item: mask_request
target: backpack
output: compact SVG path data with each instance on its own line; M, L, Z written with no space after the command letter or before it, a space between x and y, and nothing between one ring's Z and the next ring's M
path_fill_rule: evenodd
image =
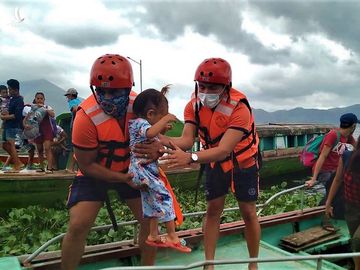
M314 137L308 141L303 149L299 155L301 163L306 167L313 167L320 154L320 147L322 143L324 138L328 133L326 134L322 134L315 137ZM335 144L336 146L340 140L340 134L337 130L337 140Z
M24 129L23 134L26 139L30 139L30 140L34 139L40 135L40 124L41 122L44 118L46 114L47 113L45 108L43 107L39 107L36 105L32 105L31 107L31 111L29 112L27 117L25 121L25 124L31 127L30 129Z

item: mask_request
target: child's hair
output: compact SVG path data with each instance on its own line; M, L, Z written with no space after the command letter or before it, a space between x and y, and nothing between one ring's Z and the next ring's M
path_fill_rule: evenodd
M8 90L7 86L3 85L0 85L0 91L6 90L7 91Z
M34 98L32 102L34 104L38 103L36 101L36 96L38 95L42 95L45 100L45 96L43 92L36 92L34 96Z
M37 95L42 95L45 99L45 96L43 92L36 92L35 96L34 94L35 98Z
M161 107L162 106L168 106L168 101L166 97L165 96L168 91L170 87L170 85L166 85L159 91L153 88L147 89L140 93L136 98L133 105L133 111L137 116L141 117L145 117L149 109L156 109Z

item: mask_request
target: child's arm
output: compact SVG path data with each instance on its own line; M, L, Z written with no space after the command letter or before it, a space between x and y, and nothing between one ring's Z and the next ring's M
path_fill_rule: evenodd
M26 130L29 126L28 124L27 126L27 121L29 117L30 112L24 117L23 122L23 126Z
M172 114L168 114L163 117L156 123L149 128L146 132L146 137L150 139L155 137L156 136L162 131L166 128L169 122L173 122L177 121L177 119L175 115Z

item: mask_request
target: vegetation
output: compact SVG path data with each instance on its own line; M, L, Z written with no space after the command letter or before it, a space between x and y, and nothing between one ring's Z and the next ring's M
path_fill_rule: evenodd
M57 207L46 209L40 206L30 206L26 208L17 209L13 209L4 217L0 219L0 256L11 255L19 255L31 253L51 238L66 231L68 218L68 212L62 204ZM267 215L294 210L299 207L301 199L300 192L282 195L263 211L263 215ZM128 239L132 239L133 229L130 225L116 232L112 230L96 232L91 232L88 238L88 244L97 244ZM176 192L177 197L183 208L184 212L206 211L206 203L202 192L200 192L198 202L194 204L194 194L187 192ZM113 197L112 204L115 214L119 221L128 221L134 219L128 207ZM274 186L268 191L262 191L258 203L263 203L274 194L286 188L286 183L283 183L279 186ZM192 217L185 220L180 229L183 230L191 228L201 227L202 223L202 217ZM223 214L222 223L235 221L240 219L239 211L231 211ZM96 220L96 225L101 225L110 223L106 209L102 208ZM312 207L317 205L319 200L319 196L305 196L304 207ZM225 207L228 208L238 206L234 196L227 196ZM48 251L57 250L61 247L59 242L49 247Z

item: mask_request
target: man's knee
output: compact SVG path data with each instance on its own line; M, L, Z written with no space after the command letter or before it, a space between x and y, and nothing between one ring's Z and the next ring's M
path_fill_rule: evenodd
M76 219L70 221L68 229L68 234L71 235L72 238L81 238L86 237L93 224L87 220L80 219Z
M223 208L215 206L211 206L211 204L207 209L206 216L209 218L219 218L221 215L223 211Z
M252 203L240 203L240 205L241 215L245 223L246 222L251 222L255 220L256 221L258 217L257 218L256 209L256 205Z

